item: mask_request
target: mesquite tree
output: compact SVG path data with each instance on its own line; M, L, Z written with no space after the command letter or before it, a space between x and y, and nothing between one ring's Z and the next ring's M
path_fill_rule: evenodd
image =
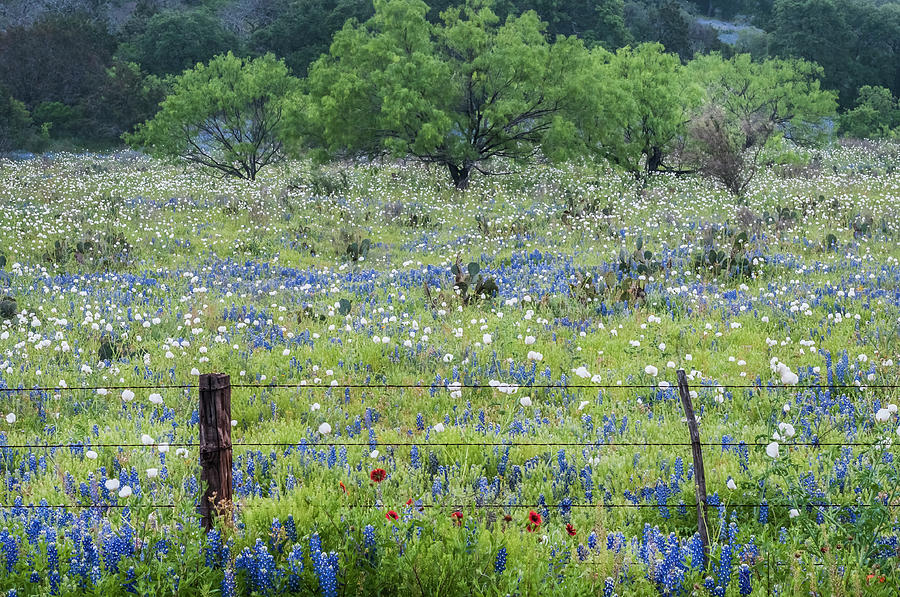
M254 180L262 168L283 159L283 107L285 97L297 89L299 82L291 76L283 63L270 55L251 60L241 59L229 53L186 71L175 79L172 93L160 104L160 110L154 118L139 126L133 135L126 135L126 140L134 146L143 148L156 155L181 158L235 177Z
M544 26L533 11L500 23L490 8L477 1L443 12L441 24L433 25L426 20L427 5L420 0L376 0L374 17L362 25L350 23L335 35L330 51L311 66L305 95L296 98L291 119L292 133L328 156L403 156L446 167L457 189L466 189L472 172L497 173L495 157L527 162L536 156L548 135L554 134L555 140L573 129L564 125L567 108L566 79L588 64L588 52L576 38L561 38L549 43L543 34Z

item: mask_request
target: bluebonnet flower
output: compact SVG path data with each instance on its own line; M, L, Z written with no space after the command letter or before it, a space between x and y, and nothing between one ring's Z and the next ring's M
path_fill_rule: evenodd
M292 515L288 515L284 524L284 528L288 539L292 542L295 542L297 538L296 525Z
M236 593L236 581L234 569L229 568L224 571L224 576L221 587L222 597L235 597Z
M376 540L374 527L371 525L366 525L363 531L364 539L364 546L366 550L367 559L374 564L376 552Z
M300 544L295 544L290 553L288 559L289 566L288 581L288 588L293 592L299 592L302 587L302 580L300 575L304 568L302 548Z
M607 577L604 584L603 597L616 597L616 594L614 590L615 586L615 582L613 578Z
M750 570L747 564L741 564L739 571L739 576L738 580L739 586L739 593L742 595L748 595L752 594Z
M211 529L206 535L207 544L204 549L206 562L206 567L214 568L222 566L227 559L227 554L226 549L222 542L221 534L218 529Z
M505 547L501 547L498 552L495 563L495 571L497 574L501 574L505 571L506 567L507 557L507 551Z
M135 582L137 578L135 570L132 565L126 572L126 579L122 586L123 590L128 593L137 593L134 586Z
M18 544L16 538L10 533L8 529L4 528L2 532L0 532L0 545L2 545L6 566L7 573L12 573L16 564L18 561Z
M235 560L235 570L244 570L248 573L251 589L266 595L274 588L274 581L276 574L276 567L274 559L261 539L257 538L254 548L245 547Z
M321 552L318 555L320 560L316 571L318 576L320 589L324 597L337 597L337 575L339 570L338 563L338 554L334 552L328 554Z
M498 462L497 469L498 474L502 476L505 475L508 464L509 458L510 447L506 446L503 453Z
M560 501L559 507L560 513L563 518L567 517L570 514L572 502L572 498L566 497Z
M50 584L51 594L55 595L59 594L61 578L59 571L59 560L57 547L55 537L48 537L47 552L48 570L47 574Z

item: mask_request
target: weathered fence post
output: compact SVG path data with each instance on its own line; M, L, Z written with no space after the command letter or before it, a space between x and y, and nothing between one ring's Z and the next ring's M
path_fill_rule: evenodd
M204 527L207 531L212 528L217 511L229 507L232 501L232 448L231 439L230 376L223 374L204 374L199 377L199 419L201 482L205 482L205 490L200 500L199 509Z
M704 557L703 568L705 569L709 559L709 539L707 513L707 498L704 466L699 431L693 408L692 401L684 369L678 369L677 374L679 391L689 430L691 441L697 508L698 528L703 547Z

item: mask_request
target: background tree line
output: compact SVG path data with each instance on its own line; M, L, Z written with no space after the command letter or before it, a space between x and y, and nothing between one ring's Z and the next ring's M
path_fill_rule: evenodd
M125 137L131 144L161 156L181 158L238 177L253 179L262 168L291 154L311 155L323 162L334 159L410 158L445 169L457 189L466 189L472 174L503 174L511 164L538 160L599 159L644 179L657 172L704 173L717 179L736 195L743 192L756 172L760 152L773 137L786 137L799 144L814 143L825 133L824 119L835 115L837 92L821 89L822 67L801 59L753 60L748 53L727 57L717 52L699 56L685 64L660 43L645 43L611 52L600 45L589 47L578 36L546 36L547 25L533 10L501 19L486 2L475 0L444 10L438 23L429 21L429 7L421 0L374 0L375 14L364 23L352 20L334 35L330 49L312 64L305 79L295 78L283 61L270 54L252 60L225 53L176 77L157 115Z
M362 24L375 15L372 0L57 0L7 0L0 5L0 114L11 114L0 120L0 147L101 146L119 143L120 135L154 115L161 100L170 91L176 74L228 51L243 59L273 54L298 78L305 77L311 64L328 51L334 36L349 19ZM656 41L683 63L714 51L726 58L746 51L759 61L768 58L801 58L823 66L822 86L838 92L839 107L848 114L841 129L853 135L885 136L897 130L897 100L900 88L900 2L894 0L731 0L724 2L660 0L495 0L490 7L500 23L532 9L546 25L541 34L550 43L559 35L578 37L588 48L601 47L610 51ZM457 3L453 0L432 0L424 17L429 24L441 24L444 11ZM727 20L736 27L729 35L711 18Z

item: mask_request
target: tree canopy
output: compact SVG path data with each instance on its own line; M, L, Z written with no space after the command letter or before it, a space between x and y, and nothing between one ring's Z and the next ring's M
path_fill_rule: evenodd
M172 93L166 97L155 117L139 126L135 133L125 137L133 146L142 147L159 156L178 157L238 177L253 180L262 168L283 158L283 111L285 98L298 88L298 81L290 75L286 66L271 55L249 60L240 58L228 53L187 71L174 80Z
M755 62L747 53L725 59L719 54L714 53L695 59L688 67L694 80L698 81L703 88L705 104L719 106L733 120L748 130L746 147L765 143L769 136L778 129L798 144L813 142L823 131L823 119L834 116L837 110L836 93L821 89L822 68L814 63L799 59L769 59ZM753 135L766 134L761 139Z
M577 129L587 152L606 158L634 174L655 172L666 169L665 157L684 130L692 109L699 101L699 90L686 76L678 56L666 52L661 44L642 44L633 49L623 48L612 54L596 48L593 53L595 68L582 84L583 95L578 103Z
M549 42L543 35L543 27L535 12L527 12L502 24L491 9L478 1L443 12L443 23L434 25L425 18L429 7L420 0L375 0L375 16L363 25L348 24L335 37L329 53L311 66L308 79L308 92L292 120L295 133L315 142L329 155L390 155L409 156L447 168L457 188L465 188L473 170L491 174L493 157L523 161L535 157L548 133L558 127L568 108L566 80L588 64L588 54L580 40L570 37Z
M900 136L900 105L889 89L883 87L869 86L863 86L860 90L855 107L841 115L840 122L841 131L848 136L859 138L888 138Z
M800 59L753 61L747 53L726 59L715 53L694 60L688 67L694 80L698 81L704 91L702 107L690 122L686 158L694 162L698 171L718 179L734 194L742 195L758 170L758 158L762 149L773 135L779 132L797 144L816 143L827 131L825 119L835 116L837 93L820 89L821 67Z
M147 21L145 29L137 36L131 44L124 47L121 52L124 57L139 64L149 73L155 75L177 74L219 54L240 49L237 37L223 27L220 21L210 12L203 10L186 11L168 11L155 14Z

